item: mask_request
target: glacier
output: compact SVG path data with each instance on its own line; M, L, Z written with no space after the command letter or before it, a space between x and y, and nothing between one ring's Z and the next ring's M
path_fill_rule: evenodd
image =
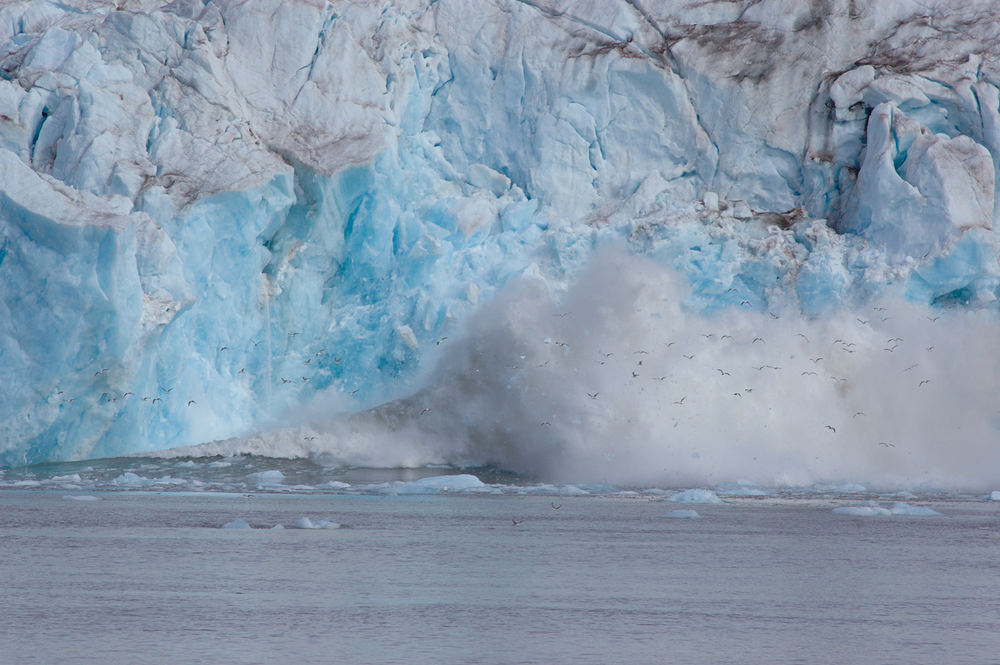
M997 166L1000 159L1000 13L986 0L882 3L863 7L849 0L704 2L474 0L279 3L275 0L33 0L0 6L0 466L160 451L308 455L365 465L488 464L547 477L643 482L668 477L697 484L742 478L782 485L859 476L901 484L997 482L1000 371Z

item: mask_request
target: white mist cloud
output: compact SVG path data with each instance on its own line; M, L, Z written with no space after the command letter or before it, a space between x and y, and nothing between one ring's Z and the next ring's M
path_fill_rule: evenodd
M851 479L885 487L922 485L986 488L1000 483L1000 340L995 313L979 311L933 312L896 299L818 319L734 310L703 316L684 311L682 281L664 267L618 248L601 249L564 294L552 295L541 280L524 279L510 284L439 348L440 360L421 390L410 397L339 419L309 418L316 438L307 451L341 463L381 466L417 466L432 462L498 466L544 480L603 481L627 485L698 485L747 479L767 485L797 485Z

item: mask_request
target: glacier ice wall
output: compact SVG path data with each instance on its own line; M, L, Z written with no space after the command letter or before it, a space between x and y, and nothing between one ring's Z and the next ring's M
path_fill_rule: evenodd
M472 332L499 349L536 332L517 355L531 356L560 338L530 320L490 314L493 299L551 322L564 300L608 315L586 318L603 346L642 321L604 301L580 302L580 284L601 248L612 247L677 274L687 286L656 334L692 335L704 316L742 326L833 326L871 318L872 305L901 297L928 313L906 319L921 330L935 317L972 317L981 342L952 349L952 363L938 363L932 386L962 380L957 368L997 369L996 337L985 313L995 312L998 289L996 168L1000 157L999 23L990 2L895 3L867 8L852 2L745 1L678 6L665 2L351 2L42 0L4 3L0 16L0 464L113 455L233 437L304 418L325 424L324 445L356 463L490 462L550 472L597 437L635 439L639 450L675 436L652 424L667 397L638 397L632 381L584 391L620 394L615 409L636 408L635 429L602 429L559 401L557 385L580 387L581 364L544 391L509 397L517 381L461 382L453 365ZM834 385L814 393L814 404L888 413L932 448L963 422L976 421L960 438L975 447L996 433L995 409L977 398L942 420L953 429L919 427L933 399L896 403L859 374L850 405ZM787 412L758 437L733 445L746 451L810 437ZM362 414L343 422L381 423L383 444L349 436L316 410ZM516 405L527 398L576 422L556 435L538 435L545 416ZM864 332L867 366L884 368L884 340ZM415 440L456 439L449 444L397 443L406 453L387 453L384 432ZM684 436L717 441L725 435L705 422ZM619 270L665 280L624 262ZM626 285L611 298L634 304ZM489 367L501 378L516 362Z

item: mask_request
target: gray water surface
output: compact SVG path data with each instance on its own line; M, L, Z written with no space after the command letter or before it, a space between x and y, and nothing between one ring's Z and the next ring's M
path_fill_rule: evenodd
M0 491L0 663L763 663L1000 663L1000 507L994 502L934 502L942 517L851 517L832 514L830 501L733 501L725 505L697 505L698 520L663 518L679 505L649 498L508 496L317 496L92 492L98 501L65 500L66 492ZM290 528L302 516L341 523L342 529L270 530L276 523ZM219 529L236 518L247 520L254 530Z

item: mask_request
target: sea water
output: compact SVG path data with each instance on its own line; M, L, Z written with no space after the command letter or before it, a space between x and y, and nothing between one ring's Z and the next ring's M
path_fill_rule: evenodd
M869 511L869 516L834 513L839 507L893 506L892 497L850 487L793 494L775 491L706 493L724 502L672 502L673 490L624 490L608 487L574 488L510 482L474 485L465 473L454 491L440 489L442 470L423 470L425 493L390 492L416 483L359 469L321 490L192 491L183 483L117 488L88 484L88 472L48 475L66 479L55 489L37 469L28 473L38 484L7 471L0 497L0 663L594 663L1000 663L1000 503L981 497L929 493L901 497L940 515ZM694 511L698 519L670 519L678 509ZM241 519L249 528L221 528Z

